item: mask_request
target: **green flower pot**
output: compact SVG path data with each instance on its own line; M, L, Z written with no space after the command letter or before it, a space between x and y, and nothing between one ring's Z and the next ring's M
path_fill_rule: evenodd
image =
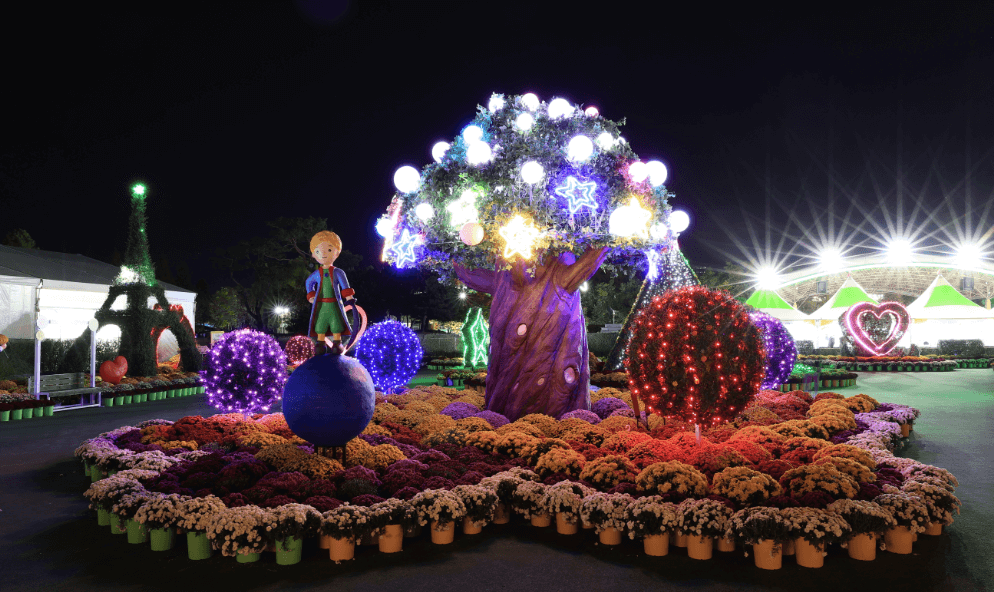
M261 553L244 553L239 552L236 556L237 563L250 563L260 561Z
M141 395L141 401L139 401L143 403L148 401L149 399L149 394L147 393L145 393Z
M282 565L292 565L300 562L302 557L303 540L295 537L291 537L276 542L276 556L277 564Z
M105 407L110 407L114 406L115 402L115 398L113 397L107 397L102 399L102 405Z
M124 397L122 396L114 396L112 397L114 404L115 405L120 406L124 404Z
M110 519L110 533L117 535L122 535L127 533L128 531L127 527L124 521L119 516L115 514L111 514Z
M8 410L4 411L0 411L0 421L9 421L11 418L11 410Z
M110 526L110 512L106 510L102 509L97 509L97 516L98 526Z
M210 558L212 555L212 550L210 542L207 537L206 533L202 532L187 532L188 558L191 560L201 560Z
M126 526L129 544L142 544L148 541L149 535L148 529L145 525L130 519L126 520Z
M129 404L133 404L132 403L134 396L132 395L124 395L123 398L123 402L125 405Z
M50 417L54 416L54 405L47 405L42 408L44 412L44 417Z
M95 483L101 479L105 477L102 470L96 466L92 466L90 472L91 482Z
M84 461L83 460L84 475L89 478L91 468L88 462Z
M205 394L206 390L206 387L202 385L200 386L198 386L197 389L198 394Z
M166 398L174 398L175 394L175 391L171 389L167 391L166 392Z
M149 535L152 551L167 551L173 549L175 538L175 528L157 528L149 530Z
M33 418L34 414L34 409L32 408L26 408L22 410L22 419L29 419Z

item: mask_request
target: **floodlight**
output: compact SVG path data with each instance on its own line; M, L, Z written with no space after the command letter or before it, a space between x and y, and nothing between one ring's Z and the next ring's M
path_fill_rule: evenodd
M764 290L775 290L779 288L780 284L780 279L779 272L775 269L771 267L763 267L756 271L754 275L757 288Z
M829 247L822 251L819 256L819 261L822 269L829 272L837 271L843 268L844 264L842 254L837 248Z
M980 245L973 243L963 243L957 250L955 258L957 267L967 269L974 269L979 267L984 254L981 249Z
M913 251L911 243L907 239L901 238L894 238L888 244L886 250L886 258L889 263L893 265L907 265L912 260Z

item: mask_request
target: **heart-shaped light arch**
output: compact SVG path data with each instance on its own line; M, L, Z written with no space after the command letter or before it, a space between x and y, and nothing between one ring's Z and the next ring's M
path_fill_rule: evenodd
M910 316L904 306L897 302L886 302L879 305L869 302L860 302L850 307L846 312L844 318L846 329L860 347L879 356L886 355L895 348L908 329L910 322ZM863 324L862 317L867 314L871 314L880 320L885 315L890 315L894 317L889 335L879 344L868 332Z

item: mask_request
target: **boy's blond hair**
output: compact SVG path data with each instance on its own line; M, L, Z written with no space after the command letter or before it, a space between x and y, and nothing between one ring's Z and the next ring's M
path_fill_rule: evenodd
M340 238L336 233L326 230L317 233L310 239L310 250L312 253L318 245L324 242L330 243L340 253L342 249L342 242Z

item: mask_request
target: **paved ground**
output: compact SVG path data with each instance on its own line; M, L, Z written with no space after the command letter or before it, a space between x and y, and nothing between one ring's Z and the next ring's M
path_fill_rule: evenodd
M174 420L189 414L209 414L213 411L196 398L176 399L140 405L64 412L47 419L0 424L0 550L3 566L0 587L6 592L26 590L333 590L395 590L407 592L453 590L740 590L905 590L982 591L994 580L992 462L994 450L994 373L982 370L959 370L940 374L862 373L859 387L840 390L846 394L864 392L885 401L910 404L924 411L903 455L950 469L962 483L957 492L964 504L963 513L942 537L921 537L912 557L880 553L876 562L856 562L836 548L826 560L826 567L816 571L797 567L788 559L780 572L766 572L752 567L752 559L738 554L720 554L712 561L693 561L679 548L662 558L645 557L635 542L607 548L597 545L593 536L559 536L549 529L535 529L517 520L506 526L491 526L475 537L458 535L454 545L435 547L425 538L405 541L405 551L395 556L381 555L373 548L359 547L356 561L336 566L314 548L307 548L302 565L279 567L270 555L257 564L243 565L219 556L200 562L187 561L183 545L171 552L154 553L146 546L133 546L98 525L81 494L88 482L71 452L84 439L113 428L156 417Z

